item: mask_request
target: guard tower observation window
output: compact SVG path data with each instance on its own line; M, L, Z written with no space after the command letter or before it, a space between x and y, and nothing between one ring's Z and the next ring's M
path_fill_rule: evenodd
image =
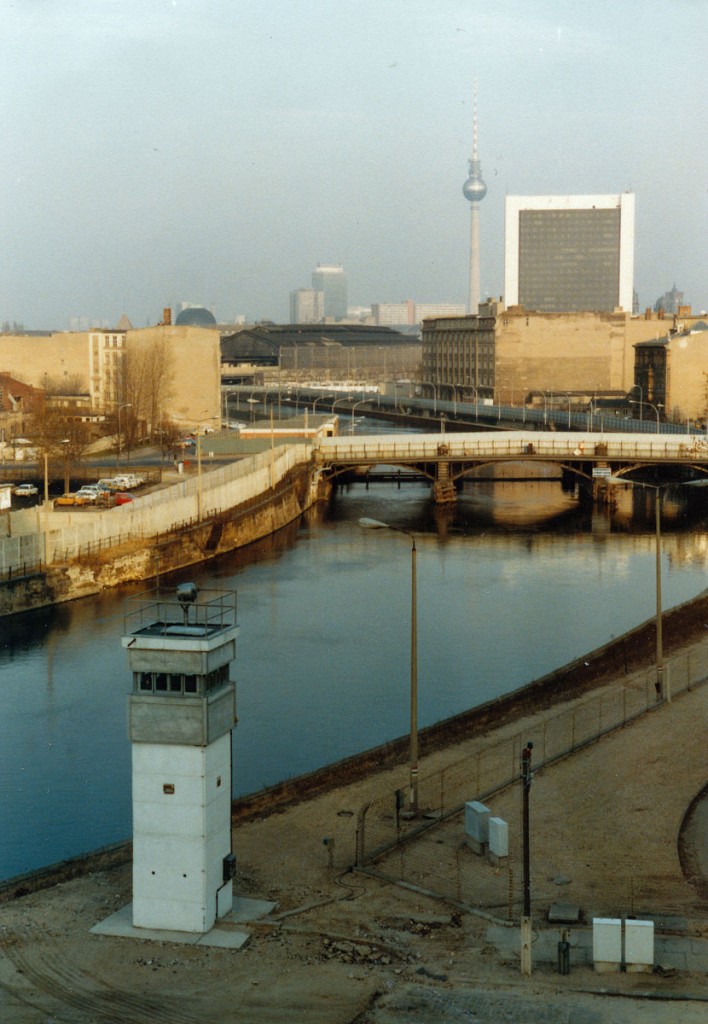
M139 693L182 694L192 695L216 691L229 684L229 668L228 664L216 669L204 676L186 674L142 672L134 673L134 691Z

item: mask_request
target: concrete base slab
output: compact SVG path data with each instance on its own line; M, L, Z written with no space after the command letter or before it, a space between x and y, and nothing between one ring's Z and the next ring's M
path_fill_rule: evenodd
M232 921L235 922L243 922L261 919L269 914L277 907L277 903L264 900L260 900L234 896L231 911L221 919L219 923Z
M137 927L132 924L132 904L127 905L103 921L93 926L89 931L94 934L184 944L235 949L241 949L250 938L250 932L235 926L240 923L257 920L268 915L276 906L274 902L234 897L232 910L217 921L211 930L205 933L197 933Z

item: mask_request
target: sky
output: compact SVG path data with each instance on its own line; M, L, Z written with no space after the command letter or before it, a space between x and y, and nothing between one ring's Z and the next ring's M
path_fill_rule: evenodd
M708 308L707 249L706 0L483 0L0 0L0 245L0 322L21 323L27 329L68 329L81 321L114 326L125 312L136 327L160 321L164 307L190 303L210 307L219 321L270 319L287 323L291 290L309 286L316 263L342 264L348 276L350 306L410 299L423 303L466 302L469 276L469 205L462 195L472 144L474 82L477 89L479 156L488 191L480 206L481 295L503 295L504 195L636 193L635 287L642 310L675 284L696 311Z

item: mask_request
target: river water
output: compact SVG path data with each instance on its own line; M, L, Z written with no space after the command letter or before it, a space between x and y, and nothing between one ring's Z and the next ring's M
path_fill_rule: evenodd
M311 514L271 539L161 582L164 589L191 578L201 586L237 588L240 632L232 678L236 678L239 722L234 734L234 792L242 795L407 733L409 723L410 539L398 532L362 529L357 519L368 516L417 533L419 711L421 727L516 688L556 668L652 616L654 611L655 549L653 517L647 492L627 491L616 518L584 509L554 481L525 483L490 482L466 488L453 515L437 513L423 484L357 486L338 492L324 517ZM130 753L126 727L126 701L131 682L121 639L125 596L145 588L133 587L0 622L0 878L6 878L131 836ZM662 574L664 608L694 597L705 588L708 553L705 490L685 488L664 498Z

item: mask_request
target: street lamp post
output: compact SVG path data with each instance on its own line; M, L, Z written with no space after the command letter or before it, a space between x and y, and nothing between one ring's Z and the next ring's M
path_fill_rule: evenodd
M71 443L69 439L62 439L59 443L63 446L64 466L64 493L69 494L70 484L69 459L69 451Z
M131 403L127 403L118 406L117 414L118 422L118 438L117 461L117 466L120 467L122 446L121 417L121 410L133 407Z
M317 402L322 401L330 400L334 399L334 395L323 395L318 397L314 399L312 411L314 415L315 411L316 413L316 408Z
M657 700L666 699L667 703L671 703L671 693L669 677L665 673L663 649L662 575L661 570L661 551L662 547L660 506L661 502L661 487L639 481L627 480L621 477L610 476L610 482L628 484L633 487L641 487L654 490L655 498L654 505L655 527L655 630L656 636L655 659L655 687Z
M659 433L660 431L660 415L658 406L648 402L643 403L647 405L653 409L656 415L656 432Z
M360 406L368 403L370 399L363 399L353 404L351 411L351 421L350 432L353 436L354 433L355 421L355 410Z
M532 780L531 759L533 744L528 742L521 755L521 771L523 790L522 835L523 851L523 909L521 923L521 971L526 976L530 976L532 963L531 950L532 946L530 868L530 818L529 799Z
M419 804L418 779L418 691L417 668L417 589L416 548L415 535L406 530L375 519L365 517L359 519L359 524L366 529L387 529L407 535L411 541L411 624L410 647L410 730L409 753L409 811L412 816L417 816Z

